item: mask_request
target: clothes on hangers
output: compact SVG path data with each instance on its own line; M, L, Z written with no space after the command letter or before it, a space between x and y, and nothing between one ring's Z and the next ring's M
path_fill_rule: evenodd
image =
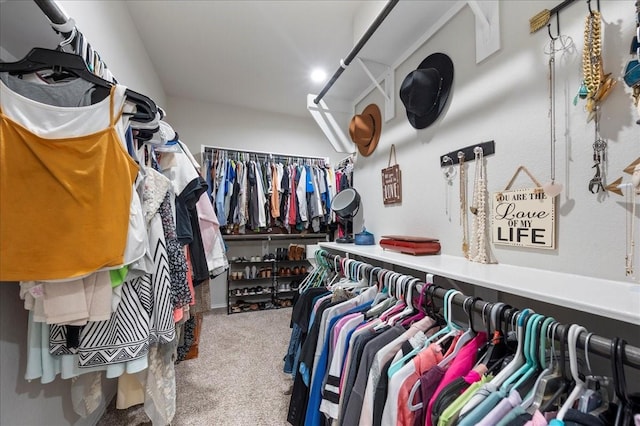
M135 374L142 392L126 400L132 404L145 403L146 414L164 424L170 423L175 411L175 383L174 360L177 349L177 334L201 292L188 284L207 281L210 272L222 271L228 265L219 229L211 203L200 195L207 189L194 158L180 141L173 143L180 151L160 151L158 143L135 145L129 113L136 107L125 99L126 87L115 84L107 97L96 102L94 84L78 78L55 82L25 73L22 79L0 72L0 104L2 193L3 259L0 268L1 280L21 280L21 297L29 313L26 379L49 383L59 375L64 379L75 378L71 387L75 410L84 417L97 408L102 397L101 374L114 379L125 373Z
M387 311L370 316L358 306L346 311L347 307L358 304L355 297L346 301L334 301L342 287L335 274L353 275L353 265L360 262L341 260L341 269L335 264L335 273L329 273L322 286L304 289L294 307L295 321L292 316L292 339L285 359L286 371L293 373L294 381L287 421L294 425L378 425L445 426L458 424L501 425L546 424L558 414L551 411L541 413L522 404L539 381L536 375L543 371L538 355L554 349L545 343L538 347L538 337L552 337L547 327L558 324L551 318L545 318L526 309L521 312L503 308L504 304L496 304L492 323L487 323L487 331L472 330L471 318L468 329L453 330L443 337L439 333L439 323L429 316L407 322L390 320L406 307L391 305ZM606 407L569 409L563 418L564 424L581 425L613 424L616 408ZM388 296L393 296L407 283L388 271L380 270L377 275ZM502 329L503 319L496 316L505 315L504 326L517 329L518 347L506 343L500 336L512 333ZM479 395L485 395L482 401L466 411L462 410ZM494 339L487 345L487 335L495 325ZM367 306L385 302L375 297ZM493 382L498 375L504 376L501 382ZM320 268L332 268L328 262ZM337 316L331 314L337 310L343 313ZM453 298L450 291L444 299ZM511 318L517 319L511 326Z
M233 158L229 150L217 149L213 151L205 150L206 158L207 181L213 184L210 195L220 226L227 227L228 232L246 233L246 225L252 230L264 229L274 226L280 226L291 232L292 227L298 231L309 229L314 232L320 232L321 226L335 222L335 216L330 209L331 200L337 192L336 178L332 169L316 162L310 163L284 163L283 159L249 154L250 159L239 157Z

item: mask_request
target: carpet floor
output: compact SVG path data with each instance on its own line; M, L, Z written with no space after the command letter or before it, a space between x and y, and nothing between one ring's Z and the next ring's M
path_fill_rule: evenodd
M291 332L289 324L292 309L277 309L229 315L209 312L204 315L200 337L198 358L182 362L176 366L176 382L177 390L176 413L171 426L272 426L289 425L286 421L289 398L285 393L292 383L291 376L283 372L283 358L286 352ZM117 425L138 426L151 424L141 405L125 410L116 410L113 401L97 426L112 426Z

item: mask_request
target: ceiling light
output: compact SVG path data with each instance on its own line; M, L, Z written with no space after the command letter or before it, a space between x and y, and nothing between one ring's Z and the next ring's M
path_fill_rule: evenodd
M314 69L311 74L310 76L312 81L316 83L321 83L325 81L326 79L326 73L324 70L320 69Z

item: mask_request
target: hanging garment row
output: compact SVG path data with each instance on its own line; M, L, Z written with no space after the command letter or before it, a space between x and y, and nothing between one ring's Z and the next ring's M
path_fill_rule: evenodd
M20 281L20 294L29 315L25 379L49 383L57 377L73 380L74 408L83 418L101 406L103 378L119 378L119 409L145 402L145 410L155 424L169 424L175 412L175 361L183 358L190 348L187 338L181 345L179 335L188 335L194 321L192 314L202 308L207 279L212 271L225 269L227 264L216 216L206 194L206 184L200 176L197 163L167 123L160 122L156 108L150 109L146 100L124 86L107 82L87 71L82 58L66 52L34 49L22 61L0 64L0 171L1 281ZM151 138L135 139L144 129L153 134Z
M245 154L218 149L205 156L205 168L207 172L207 182L211 190L209 194L217 215L220 226L226 227L228 233L244 233L248 230L257 231L276 226L284 228L287 232L311 230L316 233L321 231L321 227L333 224L336 220L335 214L330 210L331 201L337 192L350 185L350 178L340 171L336 172L319 159L308 159L298 162L280 162L285 158L277 155ZM255 158L247 161L246 156Z
M640 351L618 338L610 340L595 336L579 324L563 325L530 309L517 309L502 303L487 303L454 290L446 290L413 277L337 256L318 249L315 256L317 266L301 285L291 314L292 332L283 370L294 377L288 416L289 423L295 425L485 425L631 425L640 420L640 393L632 393L625 380L624 363L640 369ZM611 376L599 376L592 373L589 353L609 356L611 362ZM466 325L453 320L454 301L466 312ZM605 340L610 351L602 351L598 344ZM474 323L474 312L480 314L482 324Z

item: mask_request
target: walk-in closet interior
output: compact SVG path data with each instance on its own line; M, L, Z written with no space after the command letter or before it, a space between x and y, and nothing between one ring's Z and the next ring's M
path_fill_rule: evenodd
M640 2L633 0L423 0L346 1L0 0L0 426L127 425L305 426L640 425Z

